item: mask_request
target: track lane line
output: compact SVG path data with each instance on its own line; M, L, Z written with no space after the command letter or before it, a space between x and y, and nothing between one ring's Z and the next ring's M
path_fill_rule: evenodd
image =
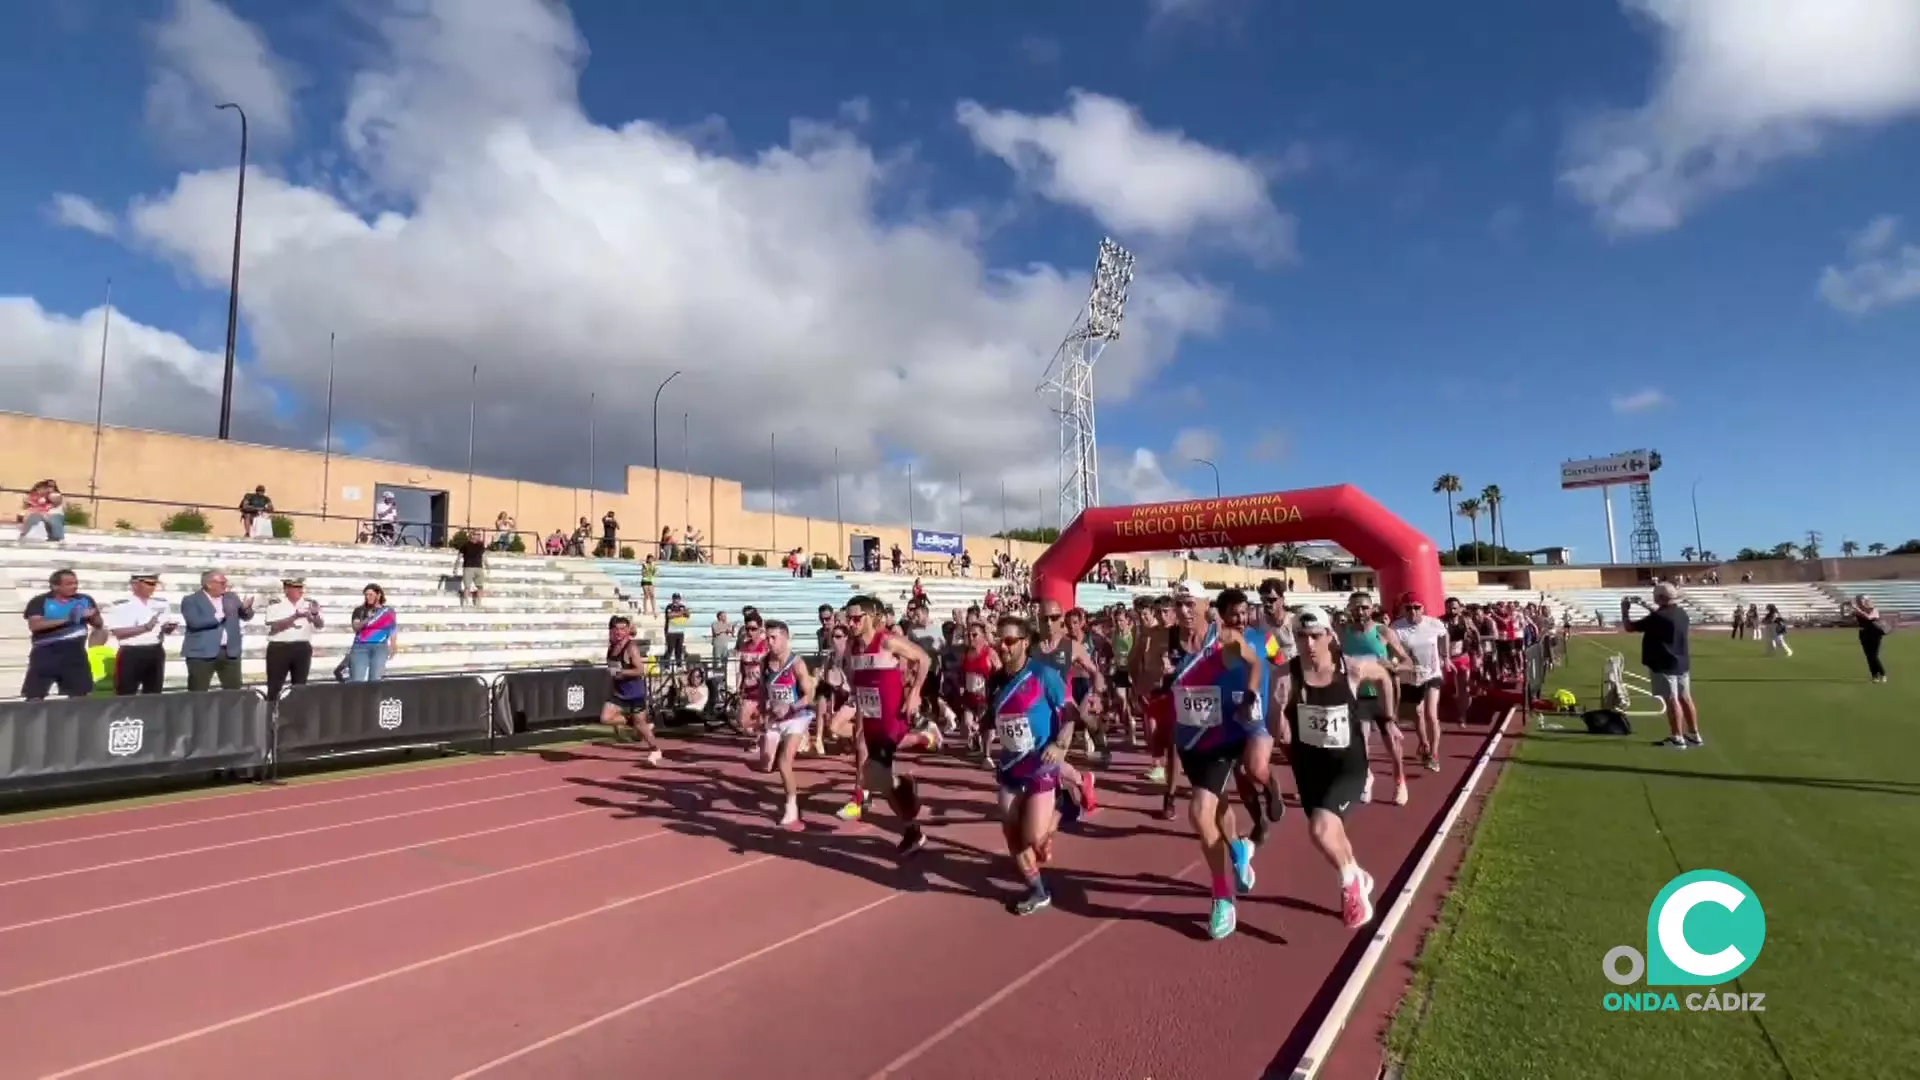
M577 790L577 785L569 783L543 787L491 797L388 814L210 845L120 860L0 881L0 888L53 880L210 852L373 824L563 790Z
M49 1074L41 1080L63 1080L275 1015L334 997L492 948L628 907L644 901L685 889L779 859L773 855L762 855L728 867L622 899L421 960L251 1012Z
M504 832L514 829L592 814L606 814L605 807L590 807L464 833L267 872L133 900L6 925L0 925L0 933L14 932L52 924L215 891L219 889L248 884L435 846L441 844Z
M858 907L674 984L623 1005L457 1075L453 1080L468 1080L629 1014L674 994L736 969L764 956L802 941L910 894L905 892L893 892Z
M1040 963L1008 983L973 1007L872 1074L870 1080L884 1080L909 1065L966 1027L1115 926L1120 925L1123 920L1109 918L1102 921ZM1146 893L1121 908L1123 912L1136 911L1160 897ZM1173 876L1175 880L1183 879L1203 864L1204 859L1194 859Z
M220 815L38 842L0 849L0 856L74 844L79 844L119 837L137 835L298 810L479 782L539 772L542 768L505 771L487 775L379 791ZM138 807L101 813L129 813L150 807ZM247 791L234 794L252 794Z
M669 836L675 834L664 829L656 831L473 876L420 888L399 894L313 914L147 955L120 961L86 970L0 990L1 999L222 945L445 891Z

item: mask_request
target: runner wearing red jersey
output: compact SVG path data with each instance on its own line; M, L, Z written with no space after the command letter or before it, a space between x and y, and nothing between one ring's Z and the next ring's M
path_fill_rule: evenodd
M916 819L921 808L914 778L896 776L896 756L902 749L939 749L939 731L930 725L916 730L912 720L920 714L922 687L931 668L931 659L909 638L882 630L882 604L872 597L858 596L849 601L844 609L851 638L847 664L860 723L856 739L857 788L852 806L861 806L867 789L880 791L905 824L898 851L901 856L911 855L924 846L924 834Z
M979 723L988 713L988 683L1000 667L1000 661L986 627L978 622L967 626L965 649L960 662L960 691L956 708L968 741L968 751L985 755L987 751L987 738Z

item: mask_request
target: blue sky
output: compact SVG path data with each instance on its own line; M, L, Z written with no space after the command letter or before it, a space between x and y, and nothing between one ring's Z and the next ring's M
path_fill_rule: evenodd
M341 334L339 429L365 451L457 466L465 455L467 374L479 363L488 430L478 468L564 483L586 483L580 419L596 392L598 461L647 460L652 389L669 369L690 369L663 406L663 464L735 476L767 500L767 430L776 431L784 507L830 514L832 450L840 448L850 511L903 518L906 461L917 462L919 519L997 521L1002 478L1017 520L1036 520L1052 464L1044 404L1029 393L1073 314L1098 239L1109 232L1140 254L1128 338L1103 367L1101 429L1108 502L1211 491L1210 456L1230 492L1353 481L1444 542L1438 473L1503 488L1514 546L1572 545L1583 559L1605 556L1597 495L1557 491L1559 460L1650 446L1666 457L1655 500L1668 555L1693 542L1692 482L1706 546L1723 554L1803 536L1898 543L1920 533L1898 427L1920 402L1920 252L1899 218L1920 213L1920 17L1905 0L1791 0L1761 12L1722 0L1309 4L1231 0L977 5L925 2L630 4L578 0L561 16L531 0L502 0L481 17L450 3L24 0L0 44L0 94L35 106L0 113L0 345L27 400L0 405L90 418L102 282L114 278L116 323L108 420L210 432L224 335L234 132L212 98L247 95L254 126L238 438L312 445L319 437L328 332Z

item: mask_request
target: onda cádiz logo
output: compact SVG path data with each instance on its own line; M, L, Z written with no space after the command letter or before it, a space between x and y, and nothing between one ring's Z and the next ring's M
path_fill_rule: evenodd
M1673 878L1655 898L1648 912L1646 954L1624 944L1606 952L1602 966L1607 979L1618 987L1633 987L1644 974L1647 987L1706 987L1682 996L1657 990L1610 992L1602 999L1605 1010L1616 1012L1713 1011L1765 1011L1765 993L1723 992L1717 988L1738 978L1757 960L1766 939L1766 916L1756 893L1740 879L1717 870L1697 870Z
M377 723L381 729L391 731L397 729L401 726L403 717L403 702L395 696L381 700L378 705L377 716Z
M144 720L137 718L124 718L111 721L107 727L107 751L109 755L117 757L128 757L140 752L144 744Z
M565 706L568 713L579 713L584 711L586 700L585 686L575 685L569 685L566 689Z

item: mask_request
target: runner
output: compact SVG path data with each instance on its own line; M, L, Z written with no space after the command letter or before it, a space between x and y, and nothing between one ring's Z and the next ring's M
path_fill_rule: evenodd
M1089 677L1089 690L1092 686L1091 678L1098 674L1083 646L1069 635L1066 617L1060 604L1054 601L1045 601L1039 606L1045 631L1030 649L1033 658L1051 667L1069 687L1070 696L1077 705L1081 699L1073 691L1075 677L1085 674ZM1078 771L1070 762L1062 762L1060 772L1069 796L1075 803L1070 812L1070 818L1091 813L1097 808L1094 773Z
M764 623L755 609L750 607L743 611L743 623L736 653L740 674L740 680L734 722L736 730L748 738L748 753L755 752L760 731L760 707L762 699L762 684L768 647Z
M796 832L804 829L798 810L798 789L793 770L793 758L808 740L814 724L815 714L812 703L817 682L803 660L792 652L790 630L787 624L778 620L765 623L767 645L767 676L762 683L762 707L766 730L762 738L761 772L779 770L785 797L784 807L779 823L783 829Z
M606 658L610 681L608 698L601 712L601 721L613 729L617 741L638 740L648 751L643 759L650 767L659 765L663 758L650 718L645 658L633 637L631 620L627 616L615 615L609 619L609 642Z
M986 627L978 623L968 625L965 651L959 662L961 685L958 709L967 740L968 751L986 758L990 733L980 723L987 718L989 705L988 688L990 680L1001 670L998 647L990 642L992 636Z
M1140 735L1136 723L1136 712L1133 707L1131 668L1135 651L1135 618L1133 613L1123 606L1113 611L1112 622L1113 626L1108 701L1114 718L1124 730L1127 747L1134 748L1140 746Z
M814 735L810 749L814 756L824 756L827 752L827 738L851 741L854 737L857 714L853 706L851 685L846 670L846 659L848 652L848 633L844 627L831 625L823 628L819 635L823 646L823 669L816 678Z
M1165 630L1154 632L1145 663L1155 668L1155 684L1160 688L1150 707L1154 727L1150 734L1150 750L1159 753L1158 777L1164 784L1160 819L1170 821L1177 817L1175 801L1181 767L1175 739L1177 712L1174 697L1176 676L1182 664L1202 648L1207 639L1208 625L1203 616L1201 602L1189 593L1176 598L1164 598L1156 604Z
M1443 622L1448 632L1448 677L1451 681L1456 702L1465 702L1470 692L1476 657L1479 651L1478 634L1473 622L1467 615L1459 598L1447 598Z
M1102 645L1089 631L1089 613L1077 607L1067 613L1065 620L1066 636L1073 642L1073 654L1070 666L1071 676L1069 686L1075 703L1082 711L1082 721L1079 725L1085 744L1085 753L1103 769L1111 768L1111 756L1101 715L1100 703L1105 694L1105 677L1100 660ZM1048 641L1057 642L1050 623Z
M1331 617L1322 609L1307 606L1296 615L1296 637L1301 653L1291 661L1291 688L1284 712L1291 729L1291 762L1300 799L1314 844L1340 873L1344 924L1353 929L1371 922L1373 880L1357 863L1344 827L1344 816L1358 800L1368 770L1363 742L1356 730L1355 714L1361 685L1371 684L1391 722L1395 705L1393 675L1372 659L1345 659L1335 641Z
M1247 598L1239 589L1223 591L1215 609L1223 630L1238 634L1245 645L1245 652L1261 670L1258 686L1258 720L1250 715L1243 716L1247 734L1236 776L1237 789L1252 823L1249 838L1256 848L1265 843L1272 825L1282 820L1285 808L1279 777L1270 769L1275 741L1265 721L1270 705L1274 671L1283 665L1275 632L1253 624ZM1232 600L1231 608L1223 601Z
M879 790L905 824L898 851L903 858L924 847L924 834L917 820L920 808L917 786L912 777L895 777L898 751L923 748L938 750L940 739L937 727L914 728L913 719L920 714L922 689L931 667L931 659L906 637L882 630L883 605L871 596L856 596L843 608L850 634L848 665L860 727L855 743L856 785L855 799L839 813L843 819L860 818L869 790Z
M1439 753L1441 733L1439 710L1443 680L1442 648L1450 639L1450 630L1439 620L1426 617L1423 604L1410 592L1402 595L1400 603L1401 617L1392 624L1393 633L1406 655L1401 657L1405 665L1399 671L1401 683L1400 700L1402 708L1413 708L1416 713L1416 728L1422 748L1423 766L1430 772L1440 772Z
M1349 660L1370 660L1385 666L1389 663L1402 664L1409 662L1406 652L1397 636L1386 632L1375 622L1371 593L1357 590L1349 597L1346 623L1341 634L1341 650ZM1377 689L1370 684L1359 687L1354 718L1370 756L1371 729L1377 726L1387 745L1392 761L1391 774L1394 784L1394 805L1405 806L1408 800L1402 735L1389 710L1381 708ZM1374 777L1369 764L1360 797L1361 802L1371 802Z
M1216 941L1233 933L1238 923L1234 897L1254 887L1253 844L1239 838L1237 816L1225 796L1227 785L1241 763L1250 727L1263 723L1261 692L1265 685L1265 658L1254 654L1243 636L1243 625L1225 621L1207 628L1197 647L1187 651L1189 627L1185 624L1174 632L1184 639L1171 643L1185 654L1177 660L1172 680L1176 724L1174 734L1180 765L1190 779L1189 815L1212 879L1212 904L1208 933ZM1234 619L1244 620L1247 597L1238 589L1228 589L1219 594L1217 607ZM1197 599L1189 595L1182 600L1182 616L1199 607Z
M995 763L1004 836L1015 867L1026 887L1024 895L1007 902L1009 912L1028 916L1052 905L1042 872L1061 815L1057 795L1062 778L1060 769L1071 743L1077 712L1056 669L1030 654L1035 634L1028 620L1008 615L998 622L995 647L1003 674L993 697L993 724L1000 744Z

